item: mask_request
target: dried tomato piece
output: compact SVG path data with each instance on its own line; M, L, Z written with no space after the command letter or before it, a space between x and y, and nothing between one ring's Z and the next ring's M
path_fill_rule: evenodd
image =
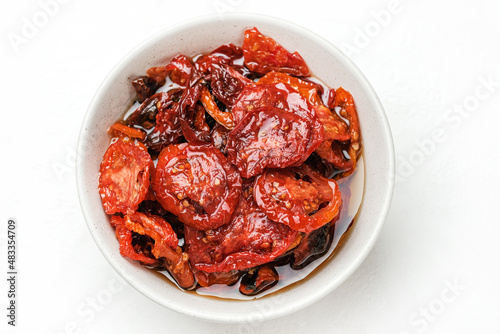
M150 183L150 171L154 166L146 147L141 142L134 142L124 138L113 141L106 151L100 166L99 186L98 188L105 212L108 214L122 213L126 214L131 213L137 210L139 203L145 199Z
M312 105L320 122L324 125L324 139L326 140L330 139L344 141L349 140L350 136L347 132L347 125L341 118L322 103L318 90L318 85L314 83L302 80L284 73L283 73L273 71L268 73L258 81L258 84L274 84L283 83L293 88Z
M155 265L159 264L158 260L147 255L143 253L141 249L137 250L134 248L133 243L132 232L127 228L123 224L124 218L117 216L112 216L111 221L112 225L116 225L115 233L116 237L119 242L119 249L122 256L130 258L132 260L139 261L146 265Z
M321 100L319 96L318 87L317 85L311 82L305 81L300 79L281 72L271 71L258 80L257 84L266 84L268 85L280 83L284 83L292 87L302 95L311 105L315 106L321 104Z
M319 120L313 107L302 95L288 84L282 82L271 85L262 84L254 86L249 86L244 89L231 111L235 123L238 124L250 111L263 106L273 106L288 112L292 112L299 117L311 127L312 134L309 138L303 158L295 163L299 165L306 160L309 155L318 147L323 140L324 132L324 128Z
M244 41L242 47L244 56L245 64L250 70L259 74L263 75L273 70L288 73L297 76L308 76L309 70L303 58L296 52L290 53L273 39L262 34L254 27L245 31Z
M297 232L282 224L272 221L258 208L248 188L242 195L230 223L213 230L202 231L186 226L185 235L185 241L188 246L188 252L191 264L195 268L209 273L214 272L229 272L233 270L241 270L254 267L271 261L286 251L296 238Z
M212 64L211 71L211 83L212 93L223 103L228 107L231 107L235 102L242 90L249 85L255 85L255 83L238 72L231 67L218 64Z
M161 82L157 82L157 81L147 76L143 76L133 79L132 84L137 94L137 98L140 103L144 102L148 98L153 95L156 91L161 85Z
M167 76L169 76L172 81L180 86L185 87L188 85L195 69L189 58L184 55L179 55L174 57L169 64L165 66L155 67L148 69L147 75L155 81L160 83L163 85Z
M241 188L241 178L235 167L228 164L225 156L211 144L193 143L184 143L165 147L159 156L155 174L153 178L153 188L156 194L156 198L165 209L178 216L179 220L185 224L203 230L216 228L224 224L228 223L237 204Z
M207 55L203 55L196 60L195 65L198 70L203 73L207 73L210 72L211 66L214 64L221 64L235 66L235 62L243 58L243 52L241 48L231 43L222 45Z
M216 120L216 122L220 124L226 128L231 130L235 127L233 119L232 114L228 112L224 112L219 109L217 105L209 91L207 87L202 88L200 100L208 114Z
M140 235L149 237L154 241L151 246L151 253L156 259L166 261L168 270L180 286L187 289L191 288L196 284L188 262L188 255L182 251L178 244L178 238L169 223L159 216L152 215L137 212L125 216L116 222L118 224L116 228L121 231L125 228Z
M330 247L333 240L334 232L333 224L327 224L305 235L301 243L293 251L293 262L290 264L293 269L297 270L302 269L312 262L326 253Z
M211 132L211 136L212 142L215 148L224 153L226 152L227 138L230 131L221 125L217 123L216 123Z
M322 114L326 107L321 110L317 110L318 114L323 121L328 135L316 151L321 157L343 172L339 177L345 177L352 173L355 169L357 158L361 150L361 140L359 124L357 113L352 95L341 87L336 92L333 104L334 111L324 117Z
M267 170L256 178L255 183L254 196L257 204L270 219L285 224L298 231L308 233L319 228L337 218L339 213L342 202L340 190L336 182L325 178L318 172L305 165L298 168L290 168L282 170Z
M244 178L249 178L259 174L266 168L284 168L306 159L306 150L312 134L312 130L306 121L294 113L268 106L255 109L246 116L228 136L227 148L228 160L237 167Z
M197 281L200 286L205 287L211 286L215 284L221 284L229 286L233 285L238 282L243 273L240 271L234 270L227 272L210 272L210 273L196 269L197 268L192 268L192 271Z
M279 280L279 276L277 272L273 267L268 265L264 265L256 270L251 271L243 276L240 285L239 290L243 295L252 296L256 295L276 285Z
M132 128L117 122L110 127L110 132L114 133L115 136L126 136L130 138L137 138L141 140L144 140L146 136L144 132L138 129Z

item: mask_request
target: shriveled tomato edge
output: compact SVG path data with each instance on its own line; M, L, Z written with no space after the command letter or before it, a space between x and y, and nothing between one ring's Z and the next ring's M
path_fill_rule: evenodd
M269 171L267 169L263 174L259 175L255 180L253 193L255 201L260 208L271 220L282 223L297 231L309 233L321 227L334 219L338 214L342 205L341 192L336 182L330 179L326 179L334 197L329 201L328 205L310 216L302 214L294 214L278 204L267 194L262 191L263 185L266 176Z
M270 262L287 251L288 247L292 244L296 237L297 232L292 230L288 235L285 242L282 247L275 249L270 253L262 254L250 251L240 252L233 253L225 257L223 261L212 264L203 264L199 263L193 265L195 268L209 273L212 272L228 272L232 270L242 270L247 269Z

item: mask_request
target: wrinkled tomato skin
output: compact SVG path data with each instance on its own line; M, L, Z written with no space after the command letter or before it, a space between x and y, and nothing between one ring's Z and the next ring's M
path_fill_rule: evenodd
M212 93L223 103L228 107L230 107L234 104L242 90L247 86L254 85L254 82L242 75L231 67L218 64L212 64L211 71L211 83Z
M213 230L201 231L186 226L185 238L191 263L195 268L209 273L216 272L229 272L233 270L241 270L251 268L271 261L286 251L296 238L297 232L282 224L271 221L258 207L249 191L244 191L230 223Z
M276 83L271 85L261 84L254 86L247 86L240 95L231 112L235 123L239 124L244 117L251 111L260 107L272 106L287 112L291 112L300 117L311 128L312 134L309 139L304 155L295 165L299 165L306 160L309 155L320 145L324 138L324 128L317 115L315 109L301 94L288 84L284 83Z
M319 173L304 165L298 168L292 168L285 170L267 170L255 179L254 196L256 203L268 217L274 221L282 223L297 231L309 233L338 218L342 202L340 190L336 182L325 178ZM327 203L326 207L322 207L323 203ZM300 176L297 180L296 175Z
M187 225L203 230L216 228L228 222L238 202L239 195L241 191L241 178L235 167L228 164L225 156L212 145L213 144L197 143L185 143L167 146L159 156L155 174L153 178L153 186L158 202L168 211L178 216L179 220Z
M230 43L221 46L214 50L208 55L204 55L198 58L195 63L196 69L205 74L210 73L211 65L216 64L230 65L236 68L240 67L235 65L235 61L243 58L243 52L241 48Z
M237 166L242 176L248 178L259 174L266 168L285 168L307 158L306 149L312 135L312 130L305 121L295 114L270 107L261 107L249 113L228 136L227 148L228 160Z
M115 230L115 234L117 239L119 243L119 247L120 253L123 257L127 257L132 260L139 261L146 265L155 265L159 263L157 259L149 257L135 250L132 244L132 232L127 228L123 224L123 218L116 216L112 216L112 224L117 225Z
M263 75L273 70L288 73L297 76L308 76L309 70L303 58L297 52L291 53L284 48L271 38L263 35L254 27L245 31L244 41L242 46L245 63L249 70L257 73Z
M152 160L146 148L142 143L125 139L118 139L111 143L104 155L100 168L99 183L99 191L105 212L111 215L117 213L129 214L135 212L141 202L145 199L150 183L150 172L154 167Z

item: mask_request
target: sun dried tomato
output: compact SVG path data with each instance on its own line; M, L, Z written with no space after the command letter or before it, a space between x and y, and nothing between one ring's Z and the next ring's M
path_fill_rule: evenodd
M150 182L150 171L154 166L151 158L147 151L146 147L140 142L134 142L125 138L126 139L118 139L111 143L104 155L103 160L100 166L99 187L98 187L104 209L107 214L114 214L118 212L126 214L131 213L137 210L139 203L143 201L147 194Z
M337 218L339 213L342 202L340 190L336 182L325 178L318 172L305 165L298 168L290 168L282 170L267 170L256 178L255 183L254 196L257 203L270 219L287 225L295 230L308 233L319 228Z
M212 64L219 64L230 65L236 68L241 68L241 66L235 66L235 62L243 58L243 52L241 48L230 43L228 44L222 45L207 55L203 55L196 60L195 65L198 70L203 73L209 73L211 68Z
M132 260L139 261L146 265L151 265L151 266L159 264L158 260L147 255L143 253L141 249L137 250L134 248L133 243L132 232L127 228L123 224L124 218L117 216L112 216L111 221L112 225L116 225L115 234L120 246L119 249L122 256L130 258Z
M229 286L234 285L239 280L243 273L240 271L234 270L227 272L210 272L210 273L196 269L193 266L192 271L197 281L200 286L205 287L211 286L215 284L221 284Z
M359 122L352 95L341 87L336 92L333 102L333 107L334 111L330 111L327 107L318 108L317 113L325 127L325 133L329 134L316 150L317 154L343 172L340 176L344 177L350 174L354 171L357 159L361 149Z
M248 178L259 174L266 168L285 168L305 159L307 146L313 134L311 128L307 122L299 116L291 112L287 112L273 107L259 107L248 114L228 136L227 148L228 160L237 166L242 176Z
M226 128L231 130L235 127L233 119L232 114L228 112L224 112L219 109L217 105L209 91L207 87L203 87L201 93L200 100L204 107L207 113L212 117L220 124Z
M225 156L211 144L204 144L185 143L166 147L159 156L155 174L153 178L153 188L156 194L156 198L165 209L175 214L184 223L193 227L204 230L216 228L228 222L237 204L241 188L241 178L235 167L228 164Z
M202 231L186 226L185 235L185 240L187 244L191 265L200 270L207 272L228 272L232 270L240 270L254 267L271 261L286 251L296 238L297 232L282 224L271 221L259 208L256 204L248 188L241 196L237 207L229 224L224 225L216 229Z
M296 162L298 166L318 147L323 140L324 134L324 128L319 120L313 107L300 93L286 83L278 83L271 85L267 85L263 84L254 86L247 86L241 93L239 98L233 107L231 113L236 124L239 124L243 117L252 110L264 106L273 106L287 112L291 112L295 114L308 124L312 132L311 136L302 159Z
M268 85L280 83L284 83L292 87L302 95L311 105L315 106L321 104L321 100L319 96L318 90L318 86L314 83L308 82L281 72L271 71L258 80L257 84L266 84Z
M160 83L151 78L147 76L142 76L135 79L131 82L137 94L137 98L140 103L144 102L148 98L153 95L156 91L161 85L161 81Z
M189 58L184 55L179 55L174 57L168 65L164 66L154 67L147 70L147 75L155 81L164 84L166 77L169 76L172 81L180 86L185 87L188 85L195 69Z
M262 34L255 27L245 31L245 35L242 48L244 56L245 64L250 70L259 74L263 75L273 70L287 73L298 76L308 76L309 70L303 58L296 52L290 53L273 39Z
M211 71L211 86L213 95L215 96L228 107L230 107L234 104L242 90L249 85L255 85L255 83L241 74L231 67L218 64L212 64Z
M277 284L279 280L279 276L277 272L273 267L268 265L264 265L256 270L251 271L243 276L240 285L239 289L240 293L249 296L253 296L267 290Z

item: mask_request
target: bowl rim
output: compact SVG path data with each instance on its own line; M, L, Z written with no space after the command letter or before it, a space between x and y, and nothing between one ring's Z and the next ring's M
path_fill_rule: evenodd
M360 85L376 108L375 113L379 118L380 125L385 136L385 148L388 162L385 187L376 219L373 223L375 226L364 248L357 252L357 256L350 261L348 267L333 281L322 289L317 289L299 303L287 304L255 320L260 321L268 320L284 316L308 306L329 294L343 283L361 264L373 248L388 214L394 192L395 176L395 157L393 140L388 120L379 98L368 80L354 62L337 47L327 40L316 33L293 22L269 15L242 13L221 13L197 16L167 27L155 33L136 46L117 62L99 86L90 103L83 120L78 139L76 159L76 175L77 187L80 205L88 228L96 244L107 261L121 277L137 290L155 302L177 312L197 318L216 322L235 323L242 323L249 320L242 315L238 316L222 314L216 311L208 314L186 307L181 307L174 302L164 300L139 284L131 276L126 269L115 263L113 257L105 251L96 231L92 226L89 212L87 207L83 173L81 166L82 153L85 149L85 132L90 125L94 114L105 92L102 88L108 86L110 82L141 50L154 44L163 37L176 31L180 31L216 21L235 20L251 20L257 22L264 22L284 26L293 31L306 35L316 43L328 49L348 70L351 75L355 76Z

